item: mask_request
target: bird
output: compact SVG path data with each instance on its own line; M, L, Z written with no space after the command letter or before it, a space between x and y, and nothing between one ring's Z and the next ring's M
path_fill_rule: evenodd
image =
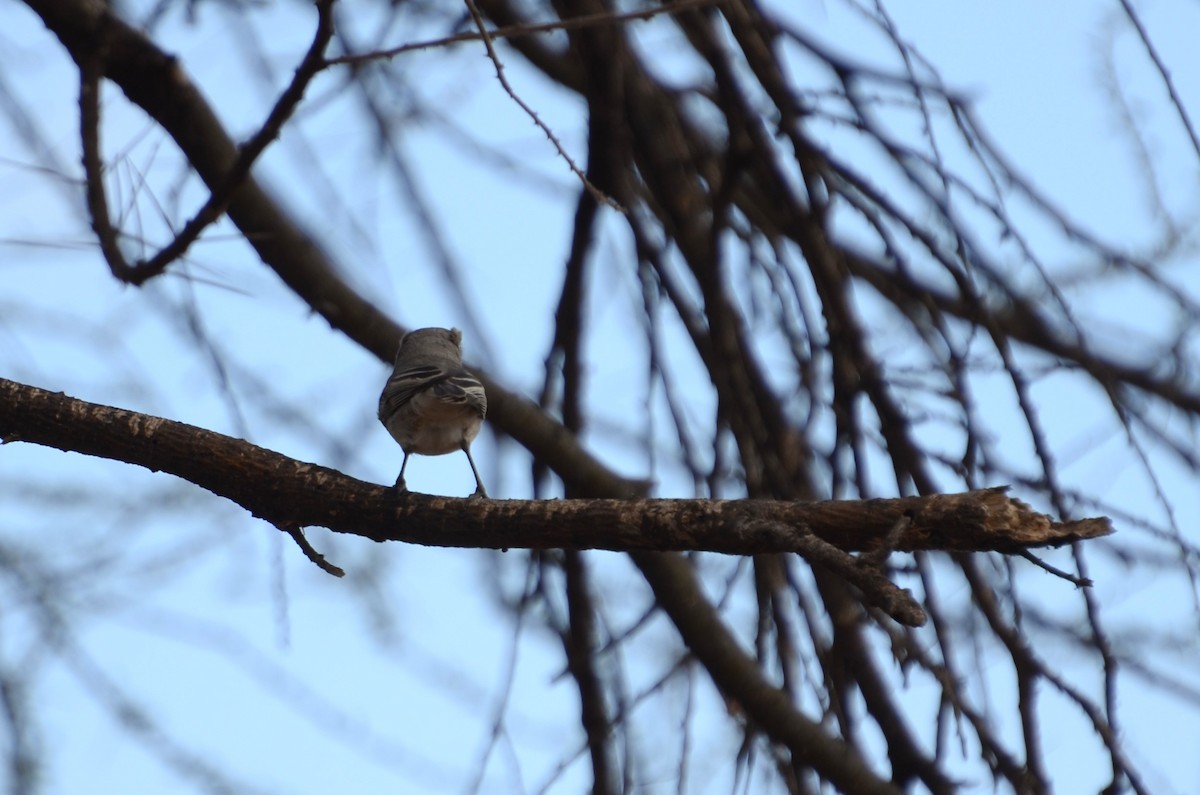
M379 397L378 418L405 453L394 488L400 494L408 491L404 475L410 454L442 455L461 450L466 454L476 480L476 488L471 498L489 497L469 449L479 432L487 410L487 399L483 384L462 366L462 333L459 329L431 327L413 330L402 336L399 343L392 372Z

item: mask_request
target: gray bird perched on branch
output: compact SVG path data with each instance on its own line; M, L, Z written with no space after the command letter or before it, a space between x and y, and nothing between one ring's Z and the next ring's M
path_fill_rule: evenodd
M410 454L441 455L461 450L465 453L475 476L477 486L472 498L488 496L470 452L470 445L479 432L488 406L483 384L463 368L461 347L462 333L459 329L424 328L411 331L402 337L396 354L393 372L385 385L379 400L378 417L404 451L404 460L394 488L399 492L407 491L404 474Z

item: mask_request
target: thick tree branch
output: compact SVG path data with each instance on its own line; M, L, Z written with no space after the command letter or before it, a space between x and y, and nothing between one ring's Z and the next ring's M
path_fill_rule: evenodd
M869 551L888 541L900 517L909 516L893 547L898 550L1016 551L1108 535L1112 530L1107 518L1056 522L994 488L952 495L859 501L793 502L762 500L461 500L414 494L398 500L389 489L354 479L334 470L296 460L231 437L178 422L88 402L0 378L0 440L24 441L121 461L176 475L231 500L278 527L320 526L377 540L395 540L425 545L482 548L551 548L629 550L700 550L734 554L807 551L814 536L844 551Z

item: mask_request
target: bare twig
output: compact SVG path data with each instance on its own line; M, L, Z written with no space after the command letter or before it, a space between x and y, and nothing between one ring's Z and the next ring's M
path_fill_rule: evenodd
M1090 587L1094 584L1090 578L1080 577L1058 568L1046 562L1027 550L1022 550L1018 554L1036 566L1079 587Z
M622 13L599 13L546 22L511 25L485 31L465 32L445 37L406 44L387 49L364 53L356 53L327 59L326 64L331 65L354 64L374 60L389 59L410 52L488 39L495 40L535 35L550 32L575 30L603 25L618 25L633 21L643 21L665 14L674 14L684 10L716 5L722 0L677 0L663 5Z
M498 81L508 95L530 118L539 129L547 136L559 155L598 203L603 204L624 213L624 208L614 199L603 192L592 183L582 169L565 149L556 135L534 110L514 90L506 77L503 64L498 55L493 44L491 33L487 28L486 23L474 0L466 0L468 8L479 33L479 37L485 45L488 57L493 63Z
M346 571L331 563L310 544L299 527L291 526L280 526L279 528L290 536L308 559L324 571L336 577L344 577Z
M1129 0L1120 0L1122 8L1138 36L1141 43L1167 90L1170 101L1178 116L1187 134L1194 151L1200 157L1200 139L1184 103L1180 97L1170 72L1150 38L1138 14Z

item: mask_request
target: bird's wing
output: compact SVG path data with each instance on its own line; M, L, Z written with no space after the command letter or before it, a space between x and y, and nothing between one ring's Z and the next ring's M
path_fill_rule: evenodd
M432 389L439 399L445 402L465 405L478 413L480 417L486 416L487 404L486 394L483 385L476 378L465 371L461 371L439 380L432 385Z
M394 372L386 383L380 398L379 415L381 419L389 417L402 406L410 402L417 393L447 378L447 372L441 368L434 365L422 365Z

